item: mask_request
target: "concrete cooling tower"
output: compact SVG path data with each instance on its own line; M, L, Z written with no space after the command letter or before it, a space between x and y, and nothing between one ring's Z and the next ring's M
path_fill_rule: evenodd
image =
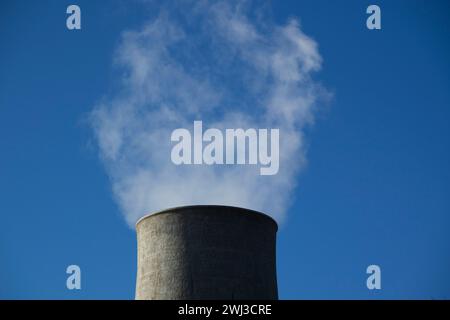
M259 212L235 207L206 205L208 206L189 206L170 209L143 217L137 223L138 263L136 293L136 299L278 299L276 272L276 240L277 224L272 218Z

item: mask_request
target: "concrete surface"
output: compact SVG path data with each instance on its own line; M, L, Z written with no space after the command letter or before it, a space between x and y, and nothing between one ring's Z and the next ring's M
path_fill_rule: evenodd
M189 206L170 209L144 217L136 223L138 247L138 264L136 290L136 299L278 299L276 273L276 241L277 223L271 218L258 212L240 208L221 206Z

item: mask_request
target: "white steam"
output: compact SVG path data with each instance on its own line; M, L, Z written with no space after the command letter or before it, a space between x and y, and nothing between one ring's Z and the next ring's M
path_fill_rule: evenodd
M244 4L225 1L216 3L196 2L179 10L161 10L160 14L137 31L125 31L115 55L115 62L120 68L120 91L104 99L91 113L92 124L103 162L111 179L115 197L130 226L145 214L174 206L198 204L220 204L244 207L264 212L281 221L287 209L299 170L305 165L304 127L313 123L317 101L323 91L311 78L311 73L320 69L321 60L316 43L302 32L297 20L291 20L284 25L275 25L257 17L250 18ZM172 130L179 128L192 129L193 120L202 120L205 128L280 128L280 169L276 176L260 176L258 166L246 165L174 165L170 158L172 144L170 138Z

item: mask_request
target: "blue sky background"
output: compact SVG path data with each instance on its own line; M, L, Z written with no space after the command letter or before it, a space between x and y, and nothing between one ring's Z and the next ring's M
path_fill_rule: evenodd
M399 298L450 299L450 92L450 51L448 14L450 6L448 1L317 1L277 1L272 4L273 19L280 24L293 16L300 18L303 31L317 41L324 61L322 70L316 77L336 95L330 105L319 115L316 125L308 131L308 167L301 174L293 205L278 235L278 278L280 299L333 298L384 299ZM139 28L145 19L155 14L143 2L121 1L79 1L74 2L82 9L82 31L68 31L65 26L67 1L1 1L0 11L0 299L133 299L136 269L136 235L126 224L113 199L108 178L100 163L90 128L84 119L104 93L114 92L113 51L123 30ZM368 31L365 26L365 10L369 4L378 4L382 10L382 31ZM366 267L371 264L381 265L382 273L382 291L369 291L366 287ZM76 264L82 268L82 291L66 290L66 266Z

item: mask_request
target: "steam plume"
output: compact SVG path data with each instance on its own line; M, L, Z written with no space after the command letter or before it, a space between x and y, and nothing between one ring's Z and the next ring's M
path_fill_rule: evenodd
M91 112L91 121L99 147L102 160L111 179L114 195L128 223L132 225L145 214L173 206L196 204L220 204L238 206L263 211L281 222L289 204L299 170L305 166L304 128L313 123L317 102L324 90L310 77L312 73L320 69L321 61L316 42L303 33L297 20L293 19L282 25L276 25L261 14L250 15L247 2L190 2L180 8L161 8L159 14L138 30L124 32L115 54L115 62L120 80L120 91L104 98ZM277 175L261 176L257 167L249 165L175 166L170 159L172 144L170 140L171 132L177 128L191 128L194 120L202 120L206 128L280 128L280 168Z

